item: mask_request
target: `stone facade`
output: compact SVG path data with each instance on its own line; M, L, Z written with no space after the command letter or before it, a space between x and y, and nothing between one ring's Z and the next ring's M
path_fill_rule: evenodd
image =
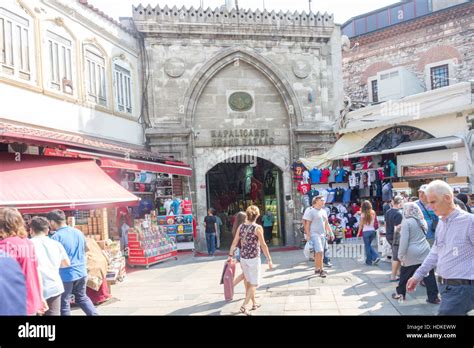
M283 171L284 194L288 205L285 230L287 245L295 243L292 221L301 217L291 208L294 190L291 178L290 166L297 157L323 152L334 141L333 124L341 109L342 89L340 28L334 24L332 15L316 13L283 13L219 9L169 8L139 6L133 9L133 20L138 30L143 36L149 63L148 105L151 123L145 133L153 150L190 163L195 171L193 187L194 208L198 221L202 221L206 211L206 173L215 165L229 158L229 153L236 151L242 154L249 153L270 161ZM248 107L243 111L234 110L228 102L236 92L238 96L234 101L237 106Z
M451 62L450 71L450 84L467 81L474 75L474 55L472 49L473 32L472 32L474 4L470 2L446 9L403 23L395 25L379 31L352 38L351 43L352 50L343 53L343 73L345 94L353 101L369 102L367 80L381 71L397 67L403 67L415 74L429 91L430 83L426 68L430 64L440 62Z

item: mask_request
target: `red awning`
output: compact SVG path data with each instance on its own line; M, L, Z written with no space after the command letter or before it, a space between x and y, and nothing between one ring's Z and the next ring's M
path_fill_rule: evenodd
M188 167L183 167L165 164L156 163L136 160L123 160L105 157L100 158L102 168L116 168L139 171L146 171L160 173L164 173L190 177L192 174L192 169Z
M113 180L92 160L85 160L23 155L16 162L15 154L7 153L0 153L0 206L13 206L24 212L38 212L47 211L52 209L77 210L116 206L129 206L138 204L139 198L128 191Z

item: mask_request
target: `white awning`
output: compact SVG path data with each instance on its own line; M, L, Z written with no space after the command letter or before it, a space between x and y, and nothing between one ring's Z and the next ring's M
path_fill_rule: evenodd
M357 133L352 133L346 134L339 138L330 150L325 153L305 158L299 158L308 169L316 167L321 167L327 164L331 161L337 158L347 158L351 154L362 150L364 146L378 134L382 131L380 128Z
M391 149L387 149L380 151L369 152L363 153L359 152L355 153L345 156L341 156L333 159L334 160L346 158L354 158L358 157L380 155L392 153L405 152L427 149L441 147L454 148L463 147L464 144L462 139L458 137L454 136L449 136L451 137L434 138L402 143L396 147Z
M396 147L376 152L370 152L364 153L360 152L369 141L381 132L379 128L374 130L368 130L364 132L356 133L351 133L343 135L334 145L330 150L323 154L301 159L304 165L309 169L315 167L322 167L330 164L330 162L335 160L346 159L368 156L380 155L392 153L406 152L441 147L454 148L463 147L464 145L462 138L454 136L428 139L402 143Z

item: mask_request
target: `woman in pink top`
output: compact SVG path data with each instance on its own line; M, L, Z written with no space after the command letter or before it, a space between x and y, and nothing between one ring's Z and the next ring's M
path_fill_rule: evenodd
M25 230L25 223L20 213L16 209L10 208L0 208L0 250L3 250L18 262L22 270L25 277L27 296L27 315L35 315L38 313L43 313L47 310L47 306L46 302L43 298L41 284L39 277L38 266L38 261L35 252L33 243L26 238L27 234Z

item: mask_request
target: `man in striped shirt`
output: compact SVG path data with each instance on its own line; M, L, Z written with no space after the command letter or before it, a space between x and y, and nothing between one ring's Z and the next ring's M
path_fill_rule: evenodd
M465 212L455 206L453 193L451 187L443 181L435 180L428 185L426 192L429 205L440 218L435 235L435 241L430 253L407 284L407 291L414 291L417 285L432 269L437 268L438 280L440 284L441 302L438 315L466 315L469 311L474 309L474 215Z

